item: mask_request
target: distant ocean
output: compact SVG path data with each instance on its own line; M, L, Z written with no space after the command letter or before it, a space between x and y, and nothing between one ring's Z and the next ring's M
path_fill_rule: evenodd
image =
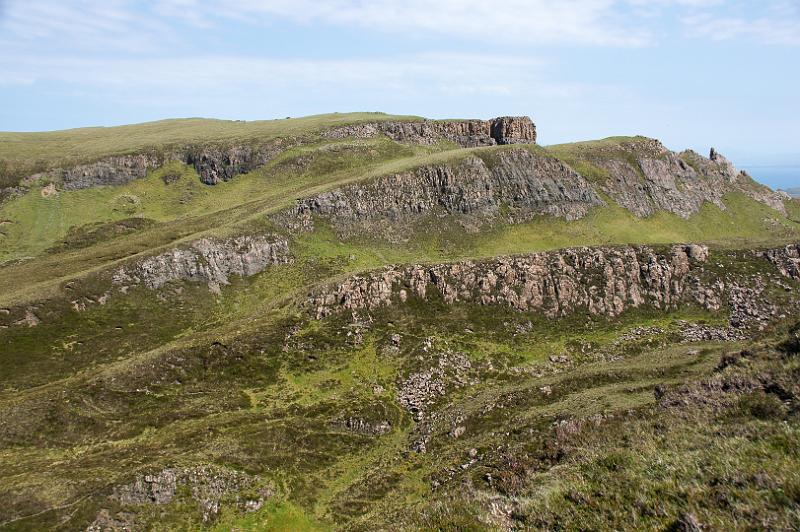
M757 181L767 185L774 189L781 189L785 190L792 189L798 189L800 192L800 165L793 165L791 166L745 166L741 167L746 171Z

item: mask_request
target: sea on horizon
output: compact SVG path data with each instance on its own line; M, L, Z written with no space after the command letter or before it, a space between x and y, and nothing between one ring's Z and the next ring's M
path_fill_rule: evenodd
M741 167L757 181L775 189L787 190L792 189L800 189L800 165L754 165Z

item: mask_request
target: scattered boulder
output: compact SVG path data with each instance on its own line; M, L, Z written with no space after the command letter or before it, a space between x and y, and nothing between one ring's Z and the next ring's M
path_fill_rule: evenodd
M111 498L126 506L149 504L163 505L171 503L181 485L189 488L192 499L198 502L202 511L204 521L211 521L220 511L223 498L255 485L255 479L244 473L211 465L203 465L185 468L167 468L157 472L140 474L132 483L116 487ZM270 490L260 490L260 500L236 500L244 508L255 508L260 506L264 499L271 496Z

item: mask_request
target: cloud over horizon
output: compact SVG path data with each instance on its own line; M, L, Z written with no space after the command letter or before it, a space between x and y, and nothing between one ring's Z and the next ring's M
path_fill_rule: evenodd
M543 125L543 138L556 141L629 133L656 134L680 147L713 141L740 153L794 153L798 131L797 74L786 71L800 44L800 6L792 0L768 0L756 6L744 0L508 0L491 3L477 0L444 0L434 3L417 0L74 0L0 0L0 94L8 104L0 113L0 130L33 130L131 122L178 116L204 116L255 119L333 111L372 110L443 117L531 114Z

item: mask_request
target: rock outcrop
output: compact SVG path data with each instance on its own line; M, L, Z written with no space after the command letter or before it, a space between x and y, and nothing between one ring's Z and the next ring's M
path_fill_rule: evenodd
M773 264L783 276L796 280L800 280L800 244L791 244L784 247L756 252L757 256L763 257Z
M371 138L383 135L400 142L428 145L443 141L453 142L462 147L490 146L500 144L532 144L536 142L536 127L529 117L501 117L490 120L432 121L395 121L373 122L337 127L329 130L324 134L328 138Z
M220 146L214 145L195 147L190 148L184 156L184 161L195 168L202 182L209 185L214 185L224 181L228 181L234 177L251 171L267 163L293 143L288 140L278 139L272 142L259 144Z
M214 291L221 285L229 284L229 278L233 275L245 277L259 273L271 265L289 263L291 258L287 241L270 235L258 235L256 236L242 236L225 240L206 238L193 242L184 248L176 248L168 252L145 259L132 266L123 267L116 271L113 277L114 284L127 287L142 284L151 289L157 289L172 281L184 280L206 282Z
M145 177L148 171L158 168L166 161L163 157L153 154L142 153L138 154L117 156L111 157L89 164L81 165L65 170L57 170L52 173L63 182L64 189L69 190L83 189L100 186L121 185L136 179Z
M590 158L593 163L608 172L609 177L600 187L618 203L639 217L649 216L660 210L671 212L685 218L697 213L706 201L724 210L723 198L728 192L739 191L785 214L784 202L773 192L752 182L747 175L737 171L729 161L714 151L714 159L707 159L690 150L680 153L671 152L655 139L644 139L637 142L620 144L618 153Z
M659 309L670 309L685 303L692 303L709 310L718 310L723 303L721 283L705 285L694 272L706 259L706 249L701 246L674 246L668 253L657 252L648 247L598 248L579 248L511 257L503 257L480 262L467 261L427 266L390 267L360 276L354 276L325 290L309 295L305 305L318 319L341 310L371 310L405 301L412 297L423 299L440 296L445 303L468 302L485 305L500 304L522 311L542 313L550 317L561 317L582 309L593 315L617 316L628 309L646 305Z
M491 120L491 130L491 137L495 140L497 144L509 144L532 143L536 143L536 128L532 121L527 117L502 117Z
M713 159L706 158L690 150L679 153L672 152L655 139L638 137L633 139L587 147L580 152L579 159L600 169L608 176L598 182L599 190L611 197L617 203L639 217L651 216L659 211L667 211L686 218L698 212L707 201L725 210L724 196L731 192L741 192L785 215L784 198L771 190L754 182L746 173L737 171L731 163L717 152L712 152Z
M337 127L303 139L290 136L246 143L210 144L177 146L165 151L148 150L140 153L106 157L100 160L67 168L61 168L32 176L28 180L46 177L62 182L66 190L82 189L99 186L121 185L146 176L148 172L170 161L181 161L195 168L203 183L211 185L230 180L237 175L249 172L265 164L290 147L324 138L370 138L384 135L396 141L417 144L434 144L441 141L451 141L463 147L487 146L501 144L536 143L536 127L528 117L504 117L491 120L437 121L426 120L373 122Z
M274 219L293 230L313 228L313 216L325 217L342 236L365 232L394 236L404 233L409 221L434 212L471 218L473 225L489 222L503 211L510 221L521 222L543 214L574 220L584 217L591 207L605 204L588 182L560 160L544 155L535 154L524 148L513 148L496 153L489 164L479 157L470 155L458 162L425 166L409 171L382 177L366 183L353 184L298 201L296 207L280 214Z
M218 515L223 500L226 496L234 495L235 501L242 509L252 511L259 508L272 493L261 489L256 499L242 500L235 494L243 489L253 487L255 480L248 475L237 471L209 465L202 465L193 467L179 468L168 468L152 473L138 475L132 483L116 487L111 498L124 505L134 505L153 504L160 505L169 504L176 496L180 487L184 486L188 489L192 499L198 503L202 511L204 521L209 521ZM102 522L107 521L109 517L107 511L97 517ZM90 526L87 530L103 530Z

